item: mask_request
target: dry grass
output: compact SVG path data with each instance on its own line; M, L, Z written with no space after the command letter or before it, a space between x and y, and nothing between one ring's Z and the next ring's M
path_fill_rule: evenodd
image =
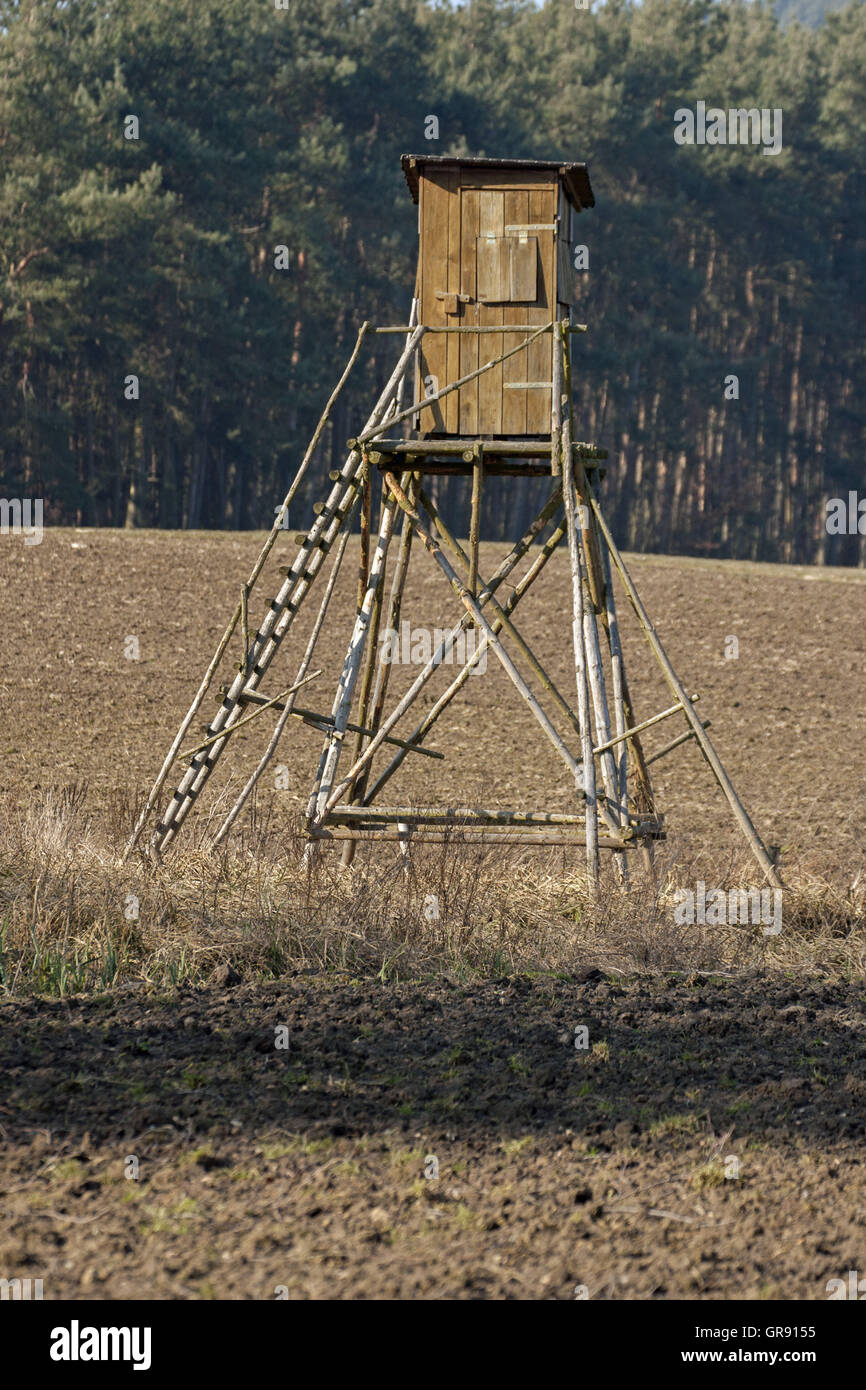
M623 893L608 870L599 900L593 902L572 850L507 850L459 843L418 847L405 873L395 846L361 849L351 870L342 870L333 851L311 868L303 867L301 834L286 836L255 815L217 855L208 852L206 824L157 867L138 857L123 866L120 856L135 810L130 800L115 798L107 812L91 813L85 788L71 787L36 799L23 816L9 811L0 827L0 989L7 993L42 992L57 995L107 988L138 978L160 988L207 981L218 967L230 964L246 977L273 977L304 969L348 971L354 975L408 978L445 972L464 979L520 973L570 973L593 965L611 973L739 971L756 967L856 977L866 973L866 887L856 883L845 891L795 866L787 868L782 932L766 938L760 925L714 926L676 923L674 890L703 882L721 888L756 886L755 871L744 860L707 863L670 843L657 848L654 878L643 873L633 855L631 889Z

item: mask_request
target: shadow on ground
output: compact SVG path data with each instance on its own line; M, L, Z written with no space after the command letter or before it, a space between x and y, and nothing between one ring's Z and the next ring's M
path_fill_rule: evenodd
M626 1136L652 1135L698 1116L720 1133L734 1125L738 1136L799 1136L821 1142L863 1137L866 1091L866 1008L861 987L752 976L729 980L696 977L614 982L592 971L583 981L512 978L467 987L443 981L397 984L303 975L270 984L182 991L168 998L133 989L90 998L7 1001L0 1008L0 1068L5 1079L1 1122L9 1141L41 1128L73 1141L88 1134L95 1143L132 1137L162 1125L205 1137L240 1130L248 1136L280 1130L308 1135L350 1136L399 1129L485 1140L548 1130L585 1136L602 1152Z

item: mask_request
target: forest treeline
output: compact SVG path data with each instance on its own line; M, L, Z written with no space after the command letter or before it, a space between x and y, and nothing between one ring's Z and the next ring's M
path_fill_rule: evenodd
M402 151L589 160L597 205L577 220L590 268L581 272L577 315L591 330L574 342L578 435L608 448L607 506L618 537L630 548L804 562L866 564L866 537L826 534L825 500L864 486L866 354L866 5L857 0L813 29L777 20L771 5L740 0L609 0L593 13L567 0L473 0L464 6L393 0L0 0L0 497L44 497L47 522L124 526L268 528L363 321L405 323L414 281L418 221L398 161ZM291 528L301 526L393 365L394 339L378 338L358 363L324 438L310 491L293 506ZM674 112L698 104L783 111L783 150L774 157L751 145L678 145ZM537 501L539 482L505 480L486 495L486 535L511 535ZM453 517L463 482L443 480L440 500Z

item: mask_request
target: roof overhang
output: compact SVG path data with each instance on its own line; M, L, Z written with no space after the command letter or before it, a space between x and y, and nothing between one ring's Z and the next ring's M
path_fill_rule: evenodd
M511 159L499 159L483 157L464 158L435 155L418 155L404 154L401 158L401 163L414 203L418 202L419 179L425 166L464 168L546 171L561 178L568 200L579 210L595 206L595 201L586 164L573 162Z

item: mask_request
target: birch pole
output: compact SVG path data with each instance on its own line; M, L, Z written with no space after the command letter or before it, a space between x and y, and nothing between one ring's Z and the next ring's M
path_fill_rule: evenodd
M604 673L595 610L587 587L583 609L584 651L588 684L592 699L596 745L604 745L610 740L610 724ZM601 804L603 817L609 829L616 830L622 824L619 812L618 777L612 753L604 750L599 757L606 799ZM567 426L569 442L573 434L573 406L571 390L571 369L569 345L564 325L560 325L561 347L561 368L564 386L562 401L563 426ZM585 567L584 574L588 575L593 565L593 552L591 546L591 513L578 492L580 503L576 510L576 523L580 538ZM628 871L624 854L616 856L614 866L621 883L627 883ZM603 588L601 566L598 562L598 587ZM569 447L569 454L574 472L573 452ZM616 809L615 817L609 810L610 802ZM578 462L578 471L583 466Z
M592 731L590 723L589 697L584 642L584 606L579 537L576 523L571 430L568 406L570 399L570 383L566 384L562 371L554 389L560 392L563 409L560 435L562 467L562 482L572 583L572 634L584 773L586 844L586 856L589 879L594 892L598 890L599 878L598 813Z
M377 545L370 568L369 577L362 605L357 616L332 710L334 725L326 742L324 764L313 817L314 822L321 822L333 784L341 752L355 687L368 635L373 609L382 578L394 521L396 505L394 497L386 492L383 484L383 499L382 514Z

